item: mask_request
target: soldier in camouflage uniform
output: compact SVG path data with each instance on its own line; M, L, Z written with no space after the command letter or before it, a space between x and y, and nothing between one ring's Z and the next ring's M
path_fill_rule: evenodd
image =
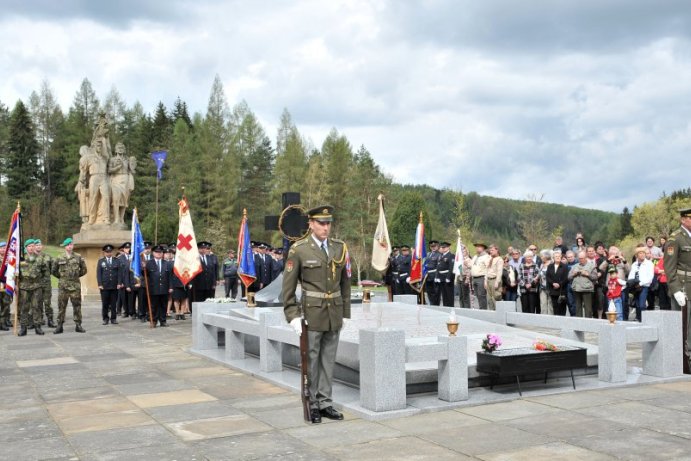
M54 260L52 269L52 273L58 280L59 295L58 296L58 324L53 334L58 334L63 333L63 326L65 319L67 302L71 300L73 308L73 319L75 323L75 331L82 333L86 332L81 325L82 321L81 304L81 288L80 277L84 276L87 272L85 260L77 253L73 253L73 244L71 238L66 238L61 245L65 249L65 253Z
M36 256L35 251L35 239L30 239L25 242L26 255L25 260L20 262L19 286L20 288L19 292L20 296L19 300L20 312L21 316L20 323L21 326L19 336L25 336L27 333L27 328L29 324L29 316L31 315L35 329L36 334L40 335L44 334L41 328L41 320L42 284L48 272L48 268L44 260Z
M4 279L0 281L0 331L8 331L10 326L10 308L12 300L12 297L6 293ZM4 242L0 242L0 262L4 259L6 248L6 242L2 241Z
M51 305L52 295L51 277L50 275L52 268L52 260L51 256L45 253L42 253L43 247L42 243L40 239L35 239L35 253L39 258L43 258L48 267L48 274L42 284L42 304L41 308L42 316L42 320L41 324L44 325L43 314L45 314L48 328L55 328L53 310Z

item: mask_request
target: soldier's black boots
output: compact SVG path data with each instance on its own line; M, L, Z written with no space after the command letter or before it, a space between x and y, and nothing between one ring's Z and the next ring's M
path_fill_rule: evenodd
M54 334L59 334L63 333L63 324L61 323L59 323L54 331Z
M1 324L0 325L0 331L7 331L10 329L3 324L5 323Z
M27 334L27 327L22 325L20 328L20 330L18 336L26 336Z
M80 323L76 324L75 331L79 333L85 333L85 331L82 327Z
M47 318L47 326L50 328L55 328L56 326L52 318L48 317Z
M44 332L42 330L40 325L35 325L35 333L38 335L44 335Z

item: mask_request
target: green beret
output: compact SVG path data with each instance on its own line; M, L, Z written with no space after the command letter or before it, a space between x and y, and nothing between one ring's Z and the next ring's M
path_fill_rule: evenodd
M67 237L60 245L62 247L64 247L72 243L73 241L71 237Z
M34 244L42 244L41 240L39 239L34 239Z
M33 239L27 239L26 241L25 239L24 246L25 248L29 246L30 245L35 244L35 240Z

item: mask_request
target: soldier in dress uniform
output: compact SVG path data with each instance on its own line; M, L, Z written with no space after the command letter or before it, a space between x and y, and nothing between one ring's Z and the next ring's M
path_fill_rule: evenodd
M47 326L50 328L55 328L53 309L51 305L52 297L51 274L52 266L52 259L50 255L42 252L43 246L40 239L35 239L35 247L34 251L37 257L43 259L48 268L48 273L43 281L41 289L42 293L42 300L41 307L42 319L41 324L45 325L47 320ZM46 320L43 319L43 314L45 314Z
M27 254L24 261L20 262L19 284L20 288L19 292L20 296L19 302L21 317L21 325L19 336L26 336L29 324L29 318L31 315L36 334L40 335L44 334L41 328L41 302L43 282L48 271L48 267L43 259L36 256L35 251L35 239L29 239L25 241L25 249Z
M168 296L172 293L173 289L172 276L173 278L173 266L171 262L163 259L163 247L158 245L153 248L153 258L146 262L146 267L149 291L154 327L157 321L162 328L167 326L166 320Z
M283 271L284 266L283 255L283 248L278 248L273 250L274 257L272 258L271 265L271 281L273 282Z
M390 301L392 301L392 297L396 292L396 278L394 275L394 263L399 253L399 246L392 246L392 252L389 257L389 262L387 270L384 276L384 282L389 288Z
M439 278L440 290L443 306L454 307L454 292L455 274L453 273L453 269L455 261L455 255L450 252L450 242L441 242L439 246L440 250L440 256L437 268L437 277Z
M131 242L125 242L119 247L120 253L118 257L119 263L119 283L120 287L118 291L118 313L123 313L124 317L136 317L135 298L135 278L131 268Z
M414 290L409 284L412 261L412 256L410 253L410 247L407 245L401 245L400 250L400 254L397 261L398 275L398 284L399 294L415 294Z
M52 273L58 280L58 314L57 318L58 324L53 334L59 334L63 333L63 326L65 319L67 303L71 300L73 311L73 319L75 323L75 332L85 333L85 331L82 326L81 297L81 286L80 277L84 276L87 272L87 267L84 259L77 253L73 253L73 243L71 238L66 238L60 246L65 248L65 253L56 258L53 262Z
M430 305L437 306L440 304L440 280L438 276L437 269L438 263L441 255L438 249L439 247L439 242L435 240L431 240L429 243L430 252L425 261L426 271L427 277L425 285Z
M213 243L207 241L203 241L198 244L202 268L202 272L192 280L196 290L196 301L204 301L209 298L214 298L218 275L218 260L216 256L210 252Z
M295 242L289 251L285 265L282 292L284 311L286 319L298 334L302 334L301 315L306 319L309 348L309 374L310 414L312 423L320 423L323 417L336 420L343 420L343 415L332 407L332 382L340 331L346 320L350 318L350 270L346 244L342 241L330 237L331 225L333 218L333 207L325 205L308 211L310 233L304 238ZM296 289L299 282L302 288L302 298L299 303L296 294Z
M97 281L101 296L103 325L113 324L117 324L117 315L116 306L118 291L120 287L119 274L119 262L113 255L113 245L107 244L102 247L104 256L97 261Z
M138 294L138 298L137 302L138 306L137 310L139 319L143 323L148 321L148 306L147 291L144 282L144 278L143 274L140 281L135 278L134 287ZM144 241L144 250L141 255L140 261L142 272L145 270L146 264L152 257L151 253L152 245L150 241Z
M682 317L685 348L685 372L688 373L691 368L691 337L688 330L691 323L691 310L689 304L689 296L691 296L691 207L680 210L681 227L672 233L665 246L663 264L667 280L668 292L672 294L672 310L682 310Z
M0 281L0 331L8 331L11 326L10 317L12 298L6 291L4 276ZM0 243L0 262L4 259L7 245L4 241Z

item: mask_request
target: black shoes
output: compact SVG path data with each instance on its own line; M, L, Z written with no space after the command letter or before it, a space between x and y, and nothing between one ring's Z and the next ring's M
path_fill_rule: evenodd
M48 318L47 321L47 326L50 328L55 328L56 326L52 318Z
M85 331L82 327L81 324L76 324L75 331L79 333L85 333Z
M35 325L35 333L38 335L44 335L44 332L42 330L40 325Z
M334 420L343 420L343 415L332 407L331 406L324 409L321 409L320 412L321 416Z
M104 325L108 325L109 324L109 320L107 319L105 320L104 320L102 324Z
M167 327L168 325L167 326L166 322L158 322L160 323L160 327Z
M117 320L113 319L112 321L111 319L111 324L118 324Z
M311 409L310 411L310 415L311 421L313 424L317 424L322 422L320 411L321 410L315 409Z
M53 333L55 334L59 334L63 333L63 324L61 323L59 323L57 327L54 331Z
M9 331L9 328L4 325L5 324L0 324L0 331Z
M27 334L27 327L25 326L21 326L20 329L18 336L26 336Z

